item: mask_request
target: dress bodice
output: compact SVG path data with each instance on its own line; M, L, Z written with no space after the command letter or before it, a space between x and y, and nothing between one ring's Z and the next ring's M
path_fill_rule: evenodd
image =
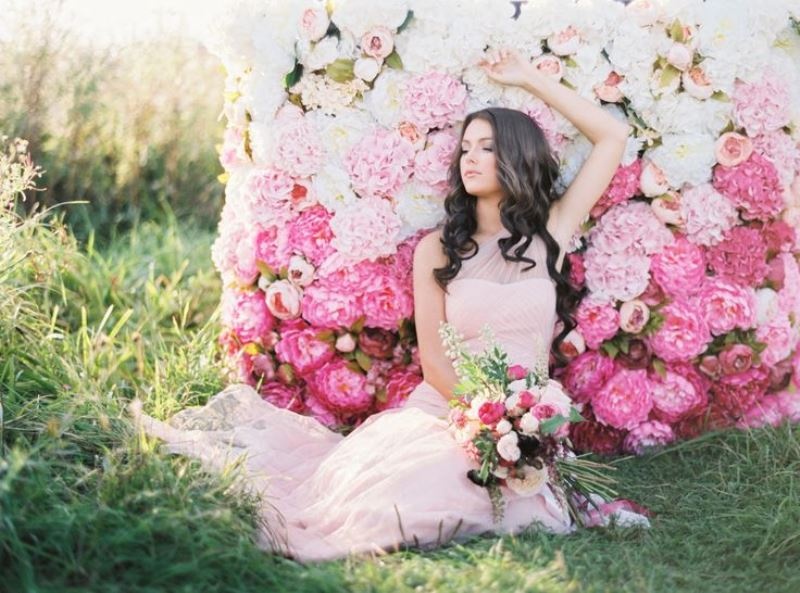
M469 349L477 351L485 347L480 337L484 326L489 327L497 341L508 354L511 362L530 366L543 357L545 361L551 343L556 317L556 291L545 265L546 249L542 238L535 236L525 255L535 261L537 266L527 271L525 262L511 262L503 258L498 242L499 237L508 235L505 230L480 245L477 255L464 261L458 276L449 284L445 302L447 320L462 334Z

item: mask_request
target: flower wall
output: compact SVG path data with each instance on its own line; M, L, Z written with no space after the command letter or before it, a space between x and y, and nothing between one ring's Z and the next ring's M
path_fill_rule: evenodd
M521 109L541 125L562 165L562 186L570 184L591 146L565 118L528 93L492 83L477 65L488 48L515 47L546 73L634 126L621 167L572 245L572 281L587 292L576 314L578 326L562 350L572 361L555 372L589 417L572 435L577 447L607 453L638 452L715 427L758 425L800 415L793 381L800 372L796 350L800 304L797 226L800 219L800 7L790 0L635 2L531 0L518 8L506 1L339 0L328 5L310 1L241 1L217 17L209 44L225 64L227 75L224 112L228 123L220 158L226 171L226 199L212 256L225 284L222 302L223 341L242 379L258 387L266 400L315 417L332 427L356 424L376 411L400 405L422 377L414 341L411 261L417 240L442 220L447 168L465 114L488 105Z

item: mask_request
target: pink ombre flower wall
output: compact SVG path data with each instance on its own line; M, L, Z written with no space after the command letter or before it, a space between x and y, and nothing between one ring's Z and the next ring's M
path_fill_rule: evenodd
M508 1L338 0L332 7L310 0L271 3L241 0L219 15L209 45L227 69L224 112L228 122L220 157L226 172L226 199L212 256L225 284L222 302L223 343L239 378L257 387L265 399L334 426L354 426L376 411L401 405L421 377L414 339L411 264L416 241L442 220L448 166L466 113L492 104L522 110L541 125L562 166L562 187L572 180L591 147L569 122L526 91L494 85L476 65L488 48L515 47L542 70L634 127L621 166L571 247L572 282L586 294L576 313L578 326L562 349L571 362L554 373L582 406L587 419L572 435L577 447L610 454L643 451L717 427L752 426L800 417L800 403L794 387L800 371L796 350L800 312L797 224L800 220L800 8L788 0L757 2L635 0L626 6L612 1L529 0L518 13Z

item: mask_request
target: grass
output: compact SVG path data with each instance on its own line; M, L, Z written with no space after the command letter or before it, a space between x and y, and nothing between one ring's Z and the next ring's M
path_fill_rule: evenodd
M194 461L162 455L154 442L135 433L124 408L137 395L159 416L204 401L224 385L226 377L215 345L218 280L208 261L212 234L173 222L143 225L98 252L90 241L80 246L67 229L54 220L17 220L6 213L0 221L0 348L0 592L124 591L417 592L751 592L789 593L800 590L800 504L800 428L792 427L707 435L656 454L617 461L624 493L656 512L651 531L594 530L563 537L531 532L516 537L484 538L426 553L408 551L376 559L353 559L306 567L265 553L255 546L257 500L234 492L235 469L222 476L205 474Z

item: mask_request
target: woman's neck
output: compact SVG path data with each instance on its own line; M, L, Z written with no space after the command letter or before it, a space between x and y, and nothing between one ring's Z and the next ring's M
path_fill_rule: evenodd
M478 226L477 231L479 234L489 236L500 232L503 227L501 219L499 206L502 196L488 196L477 198L476 213Z

